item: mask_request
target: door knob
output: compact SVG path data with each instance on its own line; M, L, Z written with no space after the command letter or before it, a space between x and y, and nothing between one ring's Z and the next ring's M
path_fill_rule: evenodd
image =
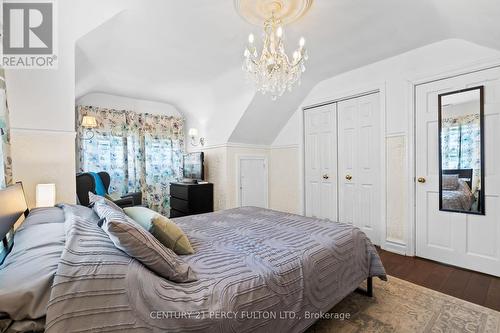
M325 174L321 177L326 180L329 179L329 178L328 174Z
M352 178L352 176L348 174L345 176L346 181L347 180L351 180Z
M420 177L416 180L420 183L425 183L426 181L427 180L423 177Z

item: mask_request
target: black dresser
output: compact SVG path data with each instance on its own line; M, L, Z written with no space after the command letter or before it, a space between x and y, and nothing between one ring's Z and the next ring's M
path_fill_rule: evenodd
M184 183L170 183L170 217L172 218L198 214L213 212L213 184L211 183L202 184Z

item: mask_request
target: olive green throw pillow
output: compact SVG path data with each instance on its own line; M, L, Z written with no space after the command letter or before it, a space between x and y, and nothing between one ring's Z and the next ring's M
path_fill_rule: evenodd
M193 254L194 251L187 237L180 227L177 226L174 222L167 218L161 215L156 214L152 219L151 227L150 231L156 239L160 241L163 245L173 250L177 254Z
M158 213L146 207L140 206L136 206L132 207L127 207L123 209L126 215L132 219L146 230L150 231L152 225L151 222L153 217L158 214Z

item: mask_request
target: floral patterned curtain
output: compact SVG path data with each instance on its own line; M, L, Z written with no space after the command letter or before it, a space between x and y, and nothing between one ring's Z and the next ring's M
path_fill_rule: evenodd
M443 169L473 169L472 192L481 187L480 180L480 169L481 171L480 160L481 149L480 140L480 118L479 114L471 114L461 117L449 118L443 119L441 136L442 144L442 153Z
M480 123L479 114L473 114L462 117L443 119L442 128L442 140L443 146L442 153L444 169L480 169Z
M80 172L92 171L96 172L107 171L111 177L110 193L115 192L121 194L142 191L144 204L161 213L168 213L169 207L169 182L182 180L182 156L184 148L184 140L183 119L175 117L159 115L143 114L130 111L121 111L89 106L77 106L77 112L78 124L77 128L78 136L78 168ZM90 132L81 126L83 117L88 115L95 117L98 126Z
M0 138L0 189L12 183L12 161L10 151L10 133L9 118L6 93L6 86L5 81L4 70L0 68Z

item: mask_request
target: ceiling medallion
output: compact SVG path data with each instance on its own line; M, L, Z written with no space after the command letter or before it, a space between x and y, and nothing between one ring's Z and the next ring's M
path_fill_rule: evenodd
M269 19L272 13L274 12L276 18L280 19L282 24L286 25L295 21L301 17L308 11L312 4L313 0L234 0L234 4L237 12L239 13L241 17L251 24L261 27L267 19Z
M240 14L251 23L263 24L264 29L262 50L258 53L254 35L250 34L248 38L248 44L244 52L244 60L243 69L249 79L253 80L257 90L265 94L269 93L274 101L287 90L291 91L296 84L300 84L301 75L305 70L305 62L308 58L307 52L305 48L305 40L302 36L299 41L299 46L293 53L291 59L286 55L284 44L283 25L294 21L304 14L310 7L312 0L235 0L235 5Z

